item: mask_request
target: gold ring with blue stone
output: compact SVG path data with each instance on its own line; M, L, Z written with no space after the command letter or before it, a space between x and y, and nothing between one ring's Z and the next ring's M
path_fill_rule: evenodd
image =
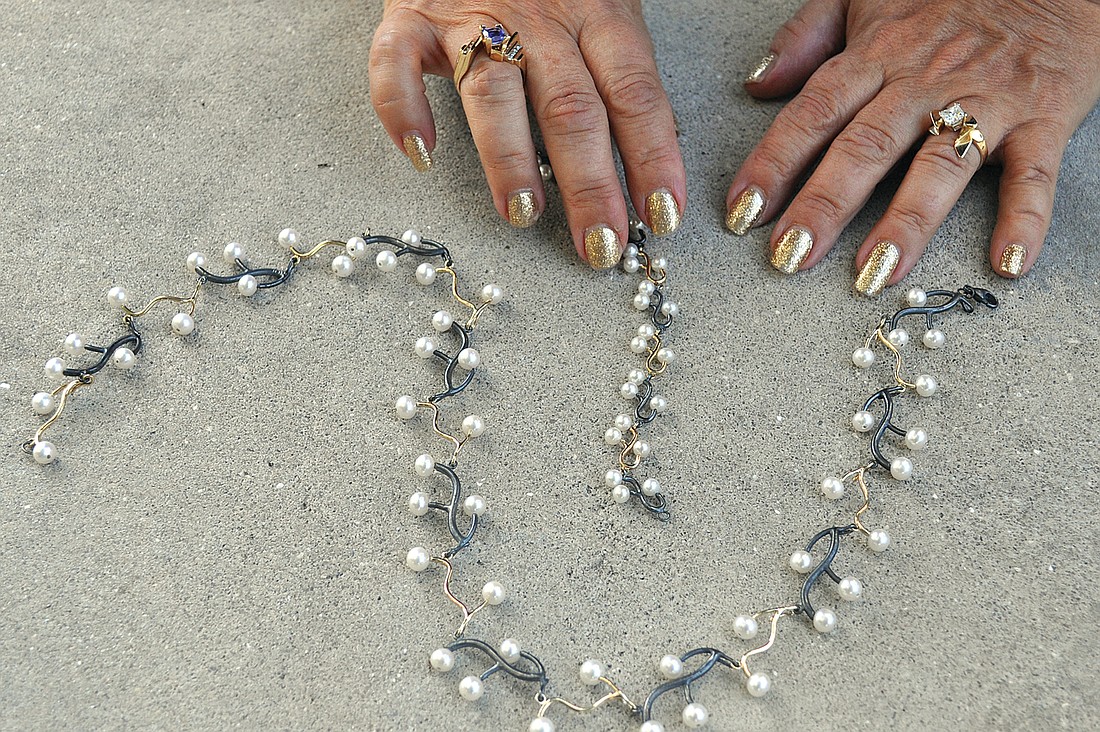
M509 34L500 23L492 27L481 25L478 36L462 46L460 53L455 65L454 82L457 91L463 77L467 72L478 50L483 48L492 60L510 63L519 67L523 73L526 69L526 61L522 47L518 42L518 32Z

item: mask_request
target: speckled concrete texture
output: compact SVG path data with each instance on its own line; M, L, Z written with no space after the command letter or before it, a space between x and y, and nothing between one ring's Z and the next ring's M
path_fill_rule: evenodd
M657 684L656 659L704 644L744 652L731 627L735 614L796 599L799 584L785 560L806 538L854 509L819 497L818 480L863 461L866 442L848 428L850 414L887 376L855 371L847 358L879 316L900 304L901 287L872 302L852 296L853 253L899 181L888 181L820 267L786 279L766 264L766 229L739 240L721 226L730 177L782 105L749 100L739 83L795 3L656 2L646 5L662 72L680 123L692 197L680 232L655 247L672 262L668 291L684 310L668 338L681 357L660 387L671 408L648 432L657 452L652 471L667 486L675 516L667 526L610 502L601 477L612 461L601 434L624 405L617 388L635 358L625 347L641 316L629 306L636 280L619 272L595 273L574 258L557 197L534 229L517 232L495 215L455 93L446 79L428 81L440 134L432 172L417 175L377 123L368 101L367 54L380 3L10 2L0 18L0 233L6 258L0 296L0 467L0 729L203 729L524 730L537 709L532 688L498 675L476 705L458 699L458 680L487 666L467 652L448 676L428 672L427 657L457 626L457 610L442 597L440 572L409 573L402 560L410 545L444 548L445 528L437 516L415 520L404 507L412 491L445 489L412 473L412 460L427 448L443 453L422 419L400 424L391 408L397 394L428 395L439 370L411 353L447 293L417 286L406 263L389 277L369 265L342 281L322 261L309 261L287 287L245 300L231 290L205 290L192 337L167 333L168 310L154 314L135 370L108 373L80 392L51 436L62 457L44 469L18 450L37 425L29 397L48 384L41 367L73 329L102 342L122 332L104 293L121 284L138 300L190 290L185 254L202 249L219 269L224 242L242 241L256 264L286 262L272 235L290 224L310 243L370 230L398 234L411 225L452 245L465 287L501 282L509 298L484 316L476 338L485 364L446 419L480 412L491 429L464 452L461 475L491 506L474 546L460 561L454 589L470 599L488 579L505 583L509 600L475 619L470 631L495 643L512 636L547 663L555 692L582 702L597 698L575 673L583 658L598 657L634 699ZM1003 299L1000 311L945 317L947 345L936 353L910 346L914 370L935 374L942 388L934 399L905 403L902 419L931 432L910 483L875 480L871 524L889 529L896 544L880 557L853 545L837 561L866 585L863 602L842 607L837 632L822 637L798 622L784 624L774 651L757 662L775 681L769 698L750 699L736 675L720 669L697 686L715 729L1094 729L1100 726L1097 587L1100 451L1097 425L1100 117L1095 111L1073 138L1063 166L1053 226L1035 271L1017 283L993 276L985 254L996 216L996 170L983 171L968 189L906 284L928 287L986 286ZM573 716L555 709L558 730L636 729L622 708ZM656 709L669 730L679 729L682 700L666 696ZM818 603L838 606L833 588L821 587Z

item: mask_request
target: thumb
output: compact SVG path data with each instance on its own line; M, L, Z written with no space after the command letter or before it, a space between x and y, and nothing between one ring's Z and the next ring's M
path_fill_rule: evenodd
M751 72L745 82L747 91L756 98L769 98L788 95L798 90L820 65L844 48L847 4L846 0L809 0L775 33L769 52Z

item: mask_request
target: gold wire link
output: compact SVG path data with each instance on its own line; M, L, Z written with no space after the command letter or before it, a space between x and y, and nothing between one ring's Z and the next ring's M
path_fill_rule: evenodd
M456 640L462 637L471 619L475 615L486 607L488 603L483 599L481 603L472 609L454 595L450 588L450 583L454 572L452 562L441 556L432 556L431 561L441 564L446 568L446 572L443 584L443 592L450 601L463 611L463 620L453 635Z
M646 370L650 376L658 376L663 374L667 368L667 364L663 363L657 359L657 354L661 347L662 343L659 334L656 334L650 339L654 344L647 349Z
M662 285L666 282L667 272L661 269L659 276L655 273L652 262L647 253L639 249L637 257L644 266L646 277L656 285Z
M302 252L293 247L290 248L292 255L300 261L312 258L323 250L328 247L335 247L346 248L346 242L337 240L326 240L316 245L307 252Z
M92 383L94 377L88 374L84 379L79 378L58 387L50 395L54 397L58 397L59 401L53 413L36 431L33 437L22 444L23 451L29 454L33 451L34 445L41 441L45 431L59 419L67 403L68 398L79 388Z
M418 402L416 407L431 409L433 413L432 427L434 432L440 437L451 443L454 447L449 463L452 467L457 465L457 459L461 449L469 438L467 435L460 439L442 430L439 423L441 416L441 411L436 404L429 402Z
M157 304L161 302L170 302L186 305L188 314L193 316L195 312L197 304L197 297L202 285L201 279L196 283L194 291L190 297L168 296L158 296L151 300L145 307L135 311L128 306L123 306L123 311L128 318L138 318L145 315Z
M866 482L866 473L875 463L870 463L852 471L843 477L841 481L846 481L854 477L862 495L863 501L862 505L855 513L853 522L858 530L866 535L870 536L870 531L863 526L862 517L870 508L870 504L869 491Z
M466 307L471 311L471 315L465 325L469 330L474 328L481 313L490 303L484 303L479 306L461 296L458 291L458 275L451 267L445 266L436 268L436 272L450 275L452 280L451 285L452 294L455 300Z
M792 615L800 610L800 606L793 605L755 612L752 616L754 620L763 615L771 613L769 638L766 643L743 654L740 659L739 666L746 678L752 675L748 665L748 659L753 656L765 653L773 646L776 638L779 619L788 615Z
M902 386L909 389L916 389L915 384L907 381L901 376L902 362L902 357L899 351L888 339L882 332L882 325L875 331L874 336L895 356L894 375L895 381Z
M589 706L582 706L561 697L541 698L541 693L538 697L540 704L538 716L543 718L548 710L556 703L572 711L582 713L592 711L607 703L614 701L619 701L633 712L639 707L631 701L621 689L606 677L601 676L599 681L606 685L611 691L593 703Z
M632 425L628 432L629 440L624 437L621 441L622 447L619 458L620 469L624 471L632 470L638 467L642 461L641 457L633 454L632 449L638 438L637 425Z

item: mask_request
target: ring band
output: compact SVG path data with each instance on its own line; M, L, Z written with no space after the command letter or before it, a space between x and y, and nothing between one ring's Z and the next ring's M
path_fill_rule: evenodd
M928 131L932 135L939 135L944 128L950 128L958 133L953 145L958 158L964 158L967 152L973 147L977 149L979 153L981 166L985 164L987 156L987 144L975 118L965 112L957 101L939 112L929 112L932 124Z
M518 32L509 34L500 23L492 27L481 25L478 36L463 45L455 65L454 82L457 91L462 79L469 69L478 50L484 48L492 60L510 63L519 67L523 73L526 69L526 61L522 46L517 42Z

